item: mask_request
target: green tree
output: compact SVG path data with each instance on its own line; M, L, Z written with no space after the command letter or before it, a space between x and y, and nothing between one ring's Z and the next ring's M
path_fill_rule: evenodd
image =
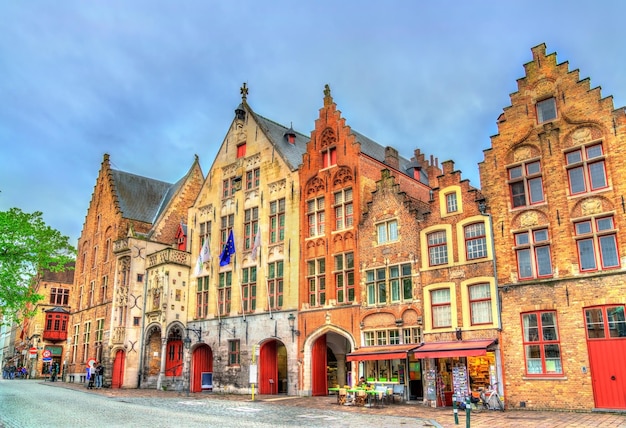
M10 319L17 320L33 314L29 312L42 297L34 292L32 285L37 276L47 270L53 272L65 271L67 263L75 260L76 249L69 244L69 238L58 231L48 226L43 220L41 212L25 213L17 208L12 208L7 211L0 211L0 313L5 320Z

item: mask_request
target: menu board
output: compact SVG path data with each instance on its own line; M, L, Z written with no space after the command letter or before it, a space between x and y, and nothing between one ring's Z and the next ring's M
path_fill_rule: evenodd
M465 365L457 364L452 369L452 389L458 400L462 400L469 393L468 384L467 369Z

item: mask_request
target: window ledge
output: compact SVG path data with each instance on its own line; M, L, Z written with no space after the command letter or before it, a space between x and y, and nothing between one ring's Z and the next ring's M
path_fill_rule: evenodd
M547 376L549 375L540 376L538 375L537 377L533 376L524 376L523 375L522 380L529 381L533 380L542 381L567 381L569 377L565 376Z

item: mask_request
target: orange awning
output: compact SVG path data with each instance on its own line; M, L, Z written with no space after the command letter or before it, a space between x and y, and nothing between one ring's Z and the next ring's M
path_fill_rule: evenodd
M485 355L488 347L495 343L497 339L486 339L484 340L469 340L445 342L440 342L426 343L417 349L414 354L415 358L442 358L455 357L478 356Z
M374 346L361 348L347 355L347 361L364 361L375 360L398 359L406 359L409 352L418 348L419 344L408 344L406 345Z

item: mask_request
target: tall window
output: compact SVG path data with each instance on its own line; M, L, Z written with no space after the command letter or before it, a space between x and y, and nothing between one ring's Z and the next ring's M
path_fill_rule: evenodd
M528 375L558 375L563 373L562 369L560 348L556 312L552 311L545 311L522 314L523 332L523 343L526 361L526 371Z
M248 250L252 248L254 244L255 237L258 230L258 207L253 207L255 208L246 209L244 213L244 249Z
M322 151L322 167L325 168L336 165L337 161L337 155L335 146L327 149Z
M61 288L51 288L50 295L50 304L55 305L63 305L67 306L69 301L69 289Z
M616 238L616 232L613 217L608 215L608 217L596 218L574 223L580 270L583 271L591 271L601 269L608 269L620 267Z
M387 295L386 272L386 268L375 269L366 271L366 284L368 305L383 304L387 302Z
M452 192L445 195L446 203L446 212L449 213L453 213L458 211L457 195L456 192Z
M377 240L378 244L384 244L396 241L398 240L398 224L397 220L393 219L380 223L376 225L377 231Z
M479 222L464 227L466 255L468 260L483 258L487 257L487 246L485 232L485 222Z
M570 191L571 195L593 191L608 187L607 180L604 154L602 143L595 144L567 153L566 156L567 169Z
M285 198L280 199L275 201L270 202L270 243L276 243L284 241L285 227Z
M220 220L220 237L221 241L220 243L220 247L223 248L227 241L230 230L234 227L234 214L229 214L231 215L222 216Z
M307 201L307 213L309 232L309 237L321 236L325 234L325 220L324 197L320 197Z
M260 168L255 168L255 169L247 171L246 172L246 177L245 188L246 190L250 190L258 188L260 183Z
M239 158L245 157L246 153L246 144L245 142L241 144L240 143L237 147L237 150L236 157Z
M326 302L325 265L325 260L324 258L307 261L307 280L309 292L309 303L310 307L323 306Z
M101 282L101 287L100 294L101 298L100 299L101 303L104 303L106 301L108 289L108 275L107 277L106 275L102 277Z
M83 361L86 362L89 357L89 347L91 328L91 321L87 321L89 322L85 322L84 326L83 337Z
M198 249L199 252L202 252L202 245L203 247L205 241L208 239L210 244L211 234L211 228L212 224L210 220L205 222L200 222L199 225L199 232Z
M234 340L228 340L228 364L231 366L240 365L240 339Z
M515 239L518 275L518 278L522 280L535 278L548 277L552 276L551 252L548 229L537 229L539 230L519 232L514 235Z
M284 261L277 261L268 264L268 274L269 310L278 310L282 308L283 304L283 289Z
M512 207L515 208L536 204L544 201L544 196L542 180L542 173L540 161L533 161L509 168L508 171L509 184Z
M88 299L87 306L90 307L94 305L95 285L95 281L91 281L90 284L88 294Z
M476 285L472 285L468 287L469 303L471 319L472 325L486 324L490 324L493 322L492 315L492 309L491 288L489 284L478 284Z
M251 313L256 310L256 305L257 271L256 266L251 267L243 268L242 273L242 297L243 313Z
M550 99L543 100L536 103L537 119L539 123L547 122L556 118L556 104L554 98L548 98Z
M335 219L335 230L342 230L353 226L353 193L351 188L339 191L334 193Z
M227 198L235 194L235 193L241 186L241 180L237 177L231 177L223 180L222 197Z
M625 309L624 305L608 306L589 308L585 308L585 315L587 334L588 339L603 339L622 338L626 337L626 324Z
M413 291L411 273L411 264L401 264L403 265L389 266L389 285L391 300L393 302L398 302L404 300L411 300L413 296Z
M85 309L83 308L84 292L84 285L81 284L79 287L79 309Z
M452 323L450 292L450 288L445 288L431 291L431 300L432 322L432 328L438 328L451 327Z
M72 355L71 359L72 363L76 363L77 361L78 346L79 336L79 331L80 327L79 324L75 324L74 327L74 332L73 332L71 348Z
M207 317L208 313L209 289L209 276L197 277L196 305L196 319L203 319Z
M230 313L231 309L232 278L232 270L227 272L223 272L219 274L218 299L218 312L220 316L226 316Z
M438 232L429 233L427 237L429 260L429 265L432 266L440 265L448 263L448 258L447 239L445 231L436 231Z
M366 280L367 300L368 305L384 304L390 302L410 301L413 297L413 288L411 268L410 263L394 265L385 268L380 268L368 270L365 273Z
M354 287L355 283L354 268L354 254L350 252L342 254L335 255L334 259L335 263L334 269L335 281L337 296L337 303L350 303L354 301L355 297L355 292Z
M101 361L102 357L102 346L104 331L104 321L105 323L104 317L96 320L95 343L96 354L95 357L97 361Z

